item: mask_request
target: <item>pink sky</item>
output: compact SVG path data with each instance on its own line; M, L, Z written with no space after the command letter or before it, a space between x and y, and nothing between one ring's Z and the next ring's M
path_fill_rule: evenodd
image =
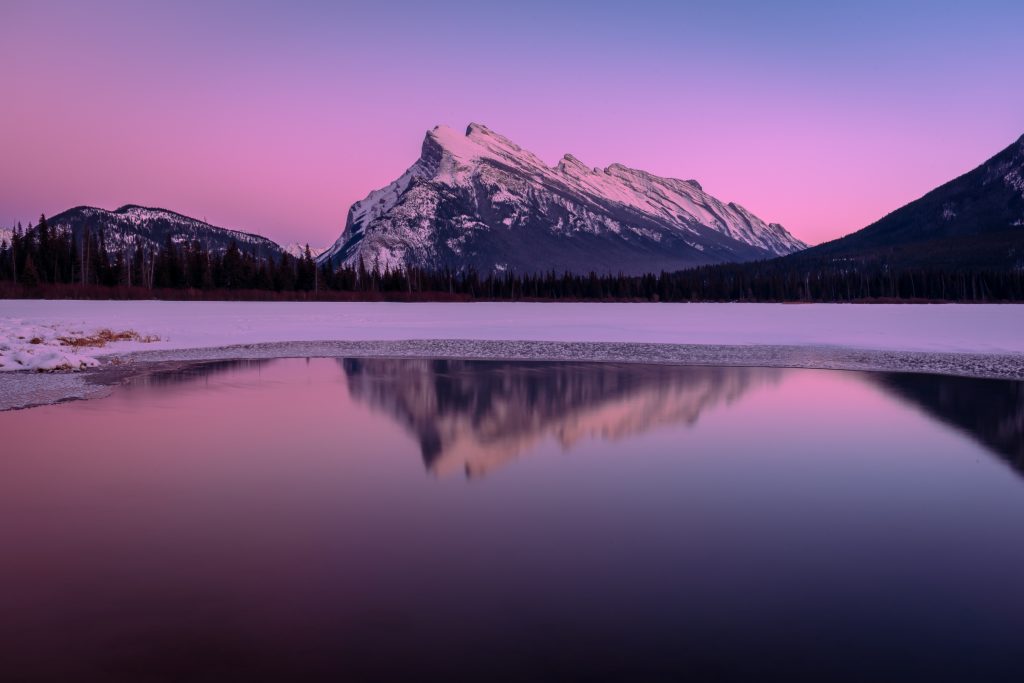
M450 2L430 5L299 2L276 8L256 3L27 2L12 0L0 8L0 93L0 227L83 204L112 208L131 203L169 208L219 225L322 246L337 238L350 203L392 180L416 159L425 130L443 122L458 128L477 120L554 163L567 151L593 167L618 162L668 176L698 179L711 194L740 204L813 244L853 231L983 161L1024 133L1024 90L1018 87L1024 50L1017 34L1024 12L1019 3L995 2L963 7L910 3L897 9L882 3L830 9L795 2L766 9L756 3L734 2L712 8L684 3L640 2L630 9L600 3L547 5Z

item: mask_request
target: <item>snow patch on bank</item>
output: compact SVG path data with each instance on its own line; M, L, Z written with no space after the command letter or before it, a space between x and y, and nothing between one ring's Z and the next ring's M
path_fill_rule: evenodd
M31 370L35 371L80 370L99 365L99 360L93 356L70 349L59 340L71 332L57 324L45 325L27 323L19 319L0 319L0 371Z
M107 354L128 350L142 344L151 342L154 338L141 336L133 331L113 332L107 327L94 329L64 320L42 322L8 317L0 317L0 371L79 371L100 365L100 348Z

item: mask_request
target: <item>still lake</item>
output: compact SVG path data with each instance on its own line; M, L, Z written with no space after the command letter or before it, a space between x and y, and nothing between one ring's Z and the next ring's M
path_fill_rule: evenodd
M523 362L372 359L284 359L273 361L204 364L136 379L106 398L0 414L0 679L49 681L402 680L755 680L815 677L824 680L1024 680L1024 383L922 375L776 369Z

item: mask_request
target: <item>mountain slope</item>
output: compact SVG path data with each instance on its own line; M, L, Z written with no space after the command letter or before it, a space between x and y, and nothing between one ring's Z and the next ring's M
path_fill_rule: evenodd
M593 170L568 154L553 168L513 142L479 124L470 124L464 136L443 125L430 130L424 140L420 157L400 178L351 206L342 236L319 258L334 265L363 263L368 267L474 268L481 272L510 270L520 272L560 271L646 273L712 263L761 259L793 252L806 246L777 224L767 224L737 204L726 204L705 193L696 181L663 178L617 164Z
M91 207L77 207L63 212L48 219L49 224L57 228L71 230L77 238L87 229L95 236L102 230L107 250L113 252L123 249L133 250L140 244L149 250L160 250L169 236L176 245L196 241L217 254L227 250L232 240L236 241L241 251L260 258L280 258L283 249L274 242L264 237L248 233L216 227L205 222L163 209L127 205L112 211Z
M859 231L839 239L813 247L789 259L797 262L812 259L844 259L883 260L894 265L959 267L1024 267L1024 135L1014 143L975 169L941 186Z

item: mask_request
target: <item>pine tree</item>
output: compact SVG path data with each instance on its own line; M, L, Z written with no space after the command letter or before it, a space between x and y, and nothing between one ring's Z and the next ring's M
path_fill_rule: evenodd
M243 286L244 278L244 266L240 250L236 241L232 240L224 255L222 262L222 278L221 285L228 289L238 289Z
M33 260L31 254L27 254L23 266L22 278L21 283L29 287L35 287L39 285L40 281L39 275Z

